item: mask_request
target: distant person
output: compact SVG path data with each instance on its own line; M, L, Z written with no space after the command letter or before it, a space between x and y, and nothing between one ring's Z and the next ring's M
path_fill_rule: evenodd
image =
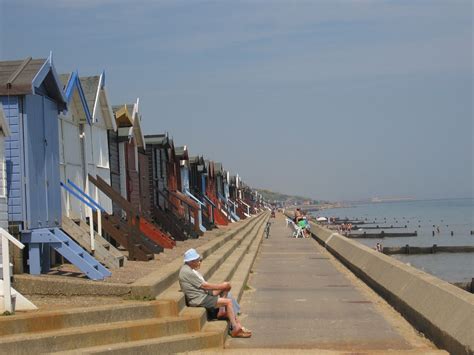
M181 268L179 274L179 283L182 290L184 292L187 304L192 307L204 307L207 309L213 309L220 308L217 317L228 317L232 327L231 336L238 338L247 338L251 337L252 333L243 327L237 317L237 313L232 299L228 297L232 285L228 282L224 282L216 284L208 283L198 271L201 265L202 259L195 249L189 249L184 254L184 264Z
M302 218L303 220L303 215L300 209L301 208L297 208L295 211L295 216L294 220L297 225Z
M383 247L381 243L376 243L376 247L375 245L374 249L379 252L383 252Z

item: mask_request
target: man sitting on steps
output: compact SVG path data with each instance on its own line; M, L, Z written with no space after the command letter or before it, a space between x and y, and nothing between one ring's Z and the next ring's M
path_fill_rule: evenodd
M204 307L208 309L219 308L218 318L228 317L232 327L231 336L234 337L247 338L251 337L252 333L243 327L238 319L234 308L232 298L226 298L231 288L230 282L225 282L217 284L213 284L206 282L204 278L198 271L201 265L202 259L195 249L188 249L184 255L184 264L181 268L179 274L179 280L180 286L185 295L187 304L193 307Z

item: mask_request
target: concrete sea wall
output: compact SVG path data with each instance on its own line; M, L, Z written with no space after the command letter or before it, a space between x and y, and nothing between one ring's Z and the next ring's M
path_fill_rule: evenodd
M319 225L311 222L311 230L318 241L359 277L383 297L409 321L429 338L438 346L445 349L454 354L474 354L474 295L460 289L446 282L403 263L391 257L378 252Z

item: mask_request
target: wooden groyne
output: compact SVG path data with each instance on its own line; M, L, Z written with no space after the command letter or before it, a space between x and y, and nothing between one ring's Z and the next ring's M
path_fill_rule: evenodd
M347 224L349 223L358 225L361 224L371 223L369 222L358 220L340 219L335 218L337 219L331 223L336 224Z
M447 253L470 253L474 252L474 246L439 246L436 244L431 245L433 246L423 247L411 246L407 244L407 245L400 247L383 247L383 253L388 255L403 254L424 254Z
M401 226L392 226L394 225L386 226L381 226L378 225L374 226L365 226L360 228L367 229L396 229L407 228L407 225ZM352 228L356 229L359 227L357 225L354 227Z
M371 238L378 239L376 238L395 237L413 237L418 235L416 230L415 232L386 233L383 231L380 233L352 233L345 235L346 237L351 238Z

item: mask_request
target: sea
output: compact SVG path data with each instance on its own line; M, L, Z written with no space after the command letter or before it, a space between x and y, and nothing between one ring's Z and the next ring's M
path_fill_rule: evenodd
M353 239L372 248L378 242L385 246L401 247L406 245L430 247L434 244L441 246L474 246L474 235L470 235L474 228L474 198L465 198L463 199L450 199L399 201L364 203L355 203L343 208L330 209L313 212L312 215L316 217L336 217L375 223L367 226L394 226L394 229L367 229L366 233L376 233L383 230L387 233L394 232L412 232L417 231L417 237L386 237L382 239ZM449 282L464 282L471 281L474 276L474 253L438 253L434 254L413 254L409 255L399 254L391 256L403 262Z

